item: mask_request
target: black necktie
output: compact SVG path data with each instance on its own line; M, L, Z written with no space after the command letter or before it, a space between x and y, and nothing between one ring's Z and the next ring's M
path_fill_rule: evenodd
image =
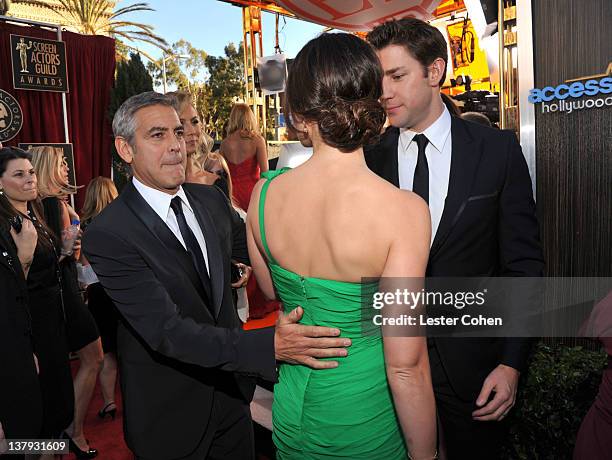
M193 232L188 225L182 208L181 198L177 196L171 200L171 207L175 214L181 234L185 243L185 244L206 291L210 296L211 288L211 283L202 251L200 246Z
M425 153L426 147L429 141L425 135L421 134L416 134L413 139L417 143L418 149L418 157L413 180L413 187L412 191L420 196L429 204L428 200L429 194L429 172L426 154Z

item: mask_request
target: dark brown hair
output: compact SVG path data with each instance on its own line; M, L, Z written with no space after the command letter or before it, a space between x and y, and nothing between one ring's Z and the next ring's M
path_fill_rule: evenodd
M28 207L41 225L35 225L38 236L38 244L48 247L52 246L48 235L53 235L42 216L42 213L37 199L28 203ZM0 196L0 229L8 233L10 230L10 219L19 216L23 218L30 218L24 215L14 208L6 196L2 193ZM5 147L0 149L0 177L2 177L6 171L8 163L13 160L22 159L32 160L32 154L16 147ZM53 243L58 244L57 240L53 239Z
M396 45L403 46L408 52L413 57L422 65L426 76L427 74L427 67L433 63L438 57L445 61L445 67L441 78L438 85L441 87L445 80L448 61L447 44L442 34L438 29L423 21L415 18L404 18L404 19L388 21L376 27L367 35L367 39L375 49L379 50L391 45Z
M287 125L293 127L292 122L298 118L317 123L321 137L326 144L345 152L351 152L364 145L375 141L380 133L385 120L385 113L379 101L382 89L382 69L373 49L366 42L355 36L345 33L326 33L308 42L298 54L292 64L287 83L286 94Z

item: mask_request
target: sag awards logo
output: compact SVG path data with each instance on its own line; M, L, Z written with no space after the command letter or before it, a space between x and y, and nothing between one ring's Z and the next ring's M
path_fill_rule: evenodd
M612 106L612 96L604 96L612 93L612 62L610 62L605 73L566 80L566 82L555 87L548 86L541 89L535 88L531 90L528 97L528 101L534 104L538 103L542 103L541 107L542 113L559 112L571 113L576 110L599 108L606 106ZM581 99L586 96L599 96L595 98Z
M15 137L19 132L22 126L23 120L22 110L17 101L12 95L5 91L0 89L0 142L5 142Z
M68 92L66 65L66 55L64 42L10 34L13 71L13 82L16 89Z

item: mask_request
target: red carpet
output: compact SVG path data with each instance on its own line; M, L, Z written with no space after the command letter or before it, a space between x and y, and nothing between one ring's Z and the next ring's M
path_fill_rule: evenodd
M270 327L275 325L277 319L279 314L278 310L268 313L264 318L258 319L252 319L248 320L246 324L242 325L245 330L249 330Z
M132 460L133 456L125 444L122 426L123 421L121 396L118 384L117 387L115 401L117 405L117 412L114 422L107 416L103 421L98 417L97 412L103 407L104 403L98 381L93 395L85 421L84 432L86 437L89 441L90 446L97 449L99 453L97 458L103 460ZM78 360L71 361L73 376L78 368ZM66 458L70 460L77 458L72 454Z

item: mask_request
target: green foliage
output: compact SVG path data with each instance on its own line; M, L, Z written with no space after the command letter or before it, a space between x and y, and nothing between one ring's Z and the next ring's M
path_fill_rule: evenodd
M549 346L539 343L536 347L527 373L517 396L517 404L508 421L511 425L511 432L504 457L509 460L526 459L554 460L571 459L576 436L582 420L595 398L606 362L606 353L586 350L581 347Z
M206 65L209 72L206 107L207 112L205 118L210 130L216 134L216 137L222 137L222 128L229 118L229 114L232 106L236 99L243 97L244 91L244 82L243 49L241 43L237 49L233 43L229 43L224 49L225 56L216 57L212 56L208 56L206 60Z
M233 43L229 43L224 49L224 56L210 56L205 51L197 49L189 41L181 40L172 45L171 49L174 56L185 55L190 59L181 59L174 57L166 60L166 80L168 86L188 91L192 94L197 112L206 124L206 131L214 138L221 138L223 125L227 122L233 103L244 96L244 76L242 43L237 49ZM159 87L163 85L162 59L148 63L147 68L153 77L155 85Z
M205 51L196 48L188 41L182 39L171 46L166 61L166 81L169 86L175 86L180 89L189 90L190 87L204 82L205 78L204 71L207 55ZM153 77L155 86L163 86L162 60L164 56L159 59L147 64L147 69ZM180 55L190 57L187 59L179 59Z
M116 112L123 102L133 95L153 90L153 82L142 61L138 54L131 54L129 61L121 61L117 63L117 69L115 83L111 96L111 101L109 107L109 119L112 120ZM113 160L114 181L119 191L126 184L129 177L129 170L127 166L118 155L113 144L112 150Z

